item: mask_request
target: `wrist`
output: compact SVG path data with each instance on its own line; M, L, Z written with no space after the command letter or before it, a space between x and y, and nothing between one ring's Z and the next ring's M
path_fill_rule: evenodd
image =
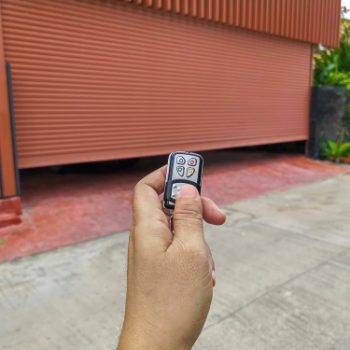
M191 350L192 346L177 343L176 339L172 339L172 337L167 336L163 333L156 329L148 330L144 329L147 327L138 328L134 327L127 327L125 324L120 335L120 339L119 344L117 350L178 350Z

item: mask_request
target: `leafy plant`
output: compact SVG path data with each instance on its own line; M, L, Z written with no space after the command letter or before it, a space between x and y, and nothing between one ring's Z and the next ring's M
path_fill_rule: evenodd
M345 157L350 156L350 142L347 142L339 143L335 141L329 140L323 144L322 151L322 156L325 158L335 162L339 163L344 160Z
M329 74L328 75L326 79L327 85L343 87L350 91L350 72L333 72Z
M339 49L335 49L333 50L329 50L317 53L314 59L315 63L314 78L314 84L319 86L320 85L333 85L336 81L335 74L339 73L340 62L339 64L340 58ZM341 78L343 80L347 75L345 72L345 76Z
M346 20L343 18L341 22L341 30L340 43L339 47L331 50L320 50L315 54L314 59L315 66L314 73L314 84L318 86L335 86L344 87L347 91L347 101L344 116L341 124L339 127L339 133L336 141L330 140L321 145L323 157L338 162L342 161L345 157L350 155L350 147L349 143L345 141L350 131L350 21ZM342 7L342 13L343 17L349 11L346 7Z
M336 48L331 50L323 49L316 53L314 59L315 66L314 77L314 85L320 85L343 86L350 90L350 22L343 18L341 24L341 31L339 48ZM343 17L349 10L343 6L342 11Z

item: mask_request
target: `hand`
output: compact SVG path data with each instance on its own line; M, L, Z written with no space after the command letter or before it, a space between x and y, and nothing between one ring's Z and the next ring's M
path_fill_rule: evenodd
M215 284L214 265L210 250L205 240L203 230L203 218L209 223L218 225L223 224L226 218L225 214L208 198L200 197L196 188L190 185L184 185L177 200L173 216L173 233L169 228L168 217L164 214L159 196L163 190L166 172L165 166L147 176L137 184L134 191L133 210L133 226L129 241L127 296L124 324L120 341L119 350L186 350L191 349L200 334L208 313L212 298L213 285Z

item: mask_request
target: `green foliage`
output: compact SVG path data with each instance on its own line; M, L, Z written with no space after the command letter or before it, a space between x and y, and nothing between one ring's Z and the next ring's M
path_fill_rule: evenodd
M345 88L350 92L350 70L349 73L343 72L333 72L329 73L325 79L324 78L325 85L334 86L344 87Z
M330 140L329 140L322 145L322 156L325 158L338 163L344 160L345 157L350 156L350 142L338 143L334 141Z
M339 64L340 56L339 58L338 48L333 50L329 50L321 52L315 55L314 62L315 60L314 81L314 85L334 85L335 79L334 78L334 74L339 73Z
M4 242L1 238L0 241L0 246L3 245Z
M350 91L350 22L346 20L342 20L340 43L339 48L321 51L316 54L314 58L315 65L314 80L314 85L321 85L342 86L346 88Z
M321 145L323 157L336 162L341 162L345 157L350 156L350 143L345 141L350 132L350 21L342 19L341 24L341 30L340 43L339 47L331 50L323 50L315 54L314 61L315 65L314 76L314 85L319 86L333 86L344 87L347 91L347 103L342 124L339 128L339 133L336 141L330 140ZM342 8L343 14L350 11L345 8Z

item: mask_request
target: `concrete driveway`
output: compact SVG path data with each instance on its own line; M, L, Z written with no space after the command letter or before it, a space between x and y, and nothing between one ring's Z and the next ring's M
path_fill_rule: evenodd
M218 282L210 315L195 349L246 350L307 350L311 349L348 350L350 343L350 175L344 175L335 178L229 205L225 207L229 216L227 224L221 228L207 227L207 237L216 262ZM49 349L80 350L115 349L123 315L125 285L127 233L122 233L71 246L47 253L0 265L0 349L5 350L45 350Z

